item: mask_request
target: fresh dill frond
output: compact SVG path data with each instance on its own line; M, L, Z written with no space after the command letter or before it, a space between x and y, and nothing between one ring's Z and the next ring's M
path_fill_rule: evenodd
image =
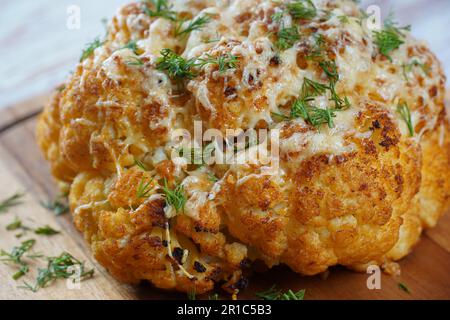
M41 205L45 208L53 212L57 216L61 215L65 213L69 212L69 207L63 200L64 196L63 195L59 195L54 201L50 200L46 202L41 202Z
M179 80L186 79L192 79L197 75L191 70L195 65L195 59L185 59L169 49L163 49L161 52L161 57L158 58L156 62L156 66L158 70L167 72L170 78Z
M271 17L272 21L276 23L280 23L282 20L284 16L284 11L282 11L274 13Z
M399 103L397 107L397 112L405 122L407 125L410 136L414 136L414 127L412 122L411 113L409 107L407 103L403 102L404 103Z
M102 41L98 38L97 37L94 41L88 44L87 45L83 51L81 56L80 58L80 62L81 62L88 58L94 53L95 49L99 48L100 47L104 44L104 41Z
M188 23L186 27L183 27L186 21L181 21L177 26L175 30L175 36L177 37L189 34L193 31L202 29L203 27L211 21L211 17L207 15L204 15L192 20Z
M25 194L23 193L17 192L11 196L1 201L0 202L0 213L5 213L11 208L18 205L22 204L22 198L23 198Z
M311 0L294 0L296 1L289 2L286 7L290 14L294 19L307 20L313 19L317 14L317 10L314 4Z
M329 87L328 85L317 82L312 80L308 78L304 78L304 81L302 87L302 98L304 99L323 95Z
M121 47L121 49L129 49L133 51L137 56L138 54L138 49L139 49L137 45L137 42L132 40L128 42L125 46Z
M286 28L282 28L278 31L277 35L277 39L275 43L276 47L281 50L286 50L290 48L299 40L300 40L300 35L297 27L295 25L294 27Z
M67 279L73 276L78 276L79 278L74 280L74 281L78 280L81 281L91 277L94 275L94 269L86 270L85 267L84 262L79 261L70 254L64 251L62 254L56 257L51 257L47 258L48 262L46 268L39 269L35 284L31 285L25 282L24 283L24 288L28 289L34 292L36 292L41 288L47 287L49 284L58 279Z
M167 0L148 0L144 1L147 4L144 8L144 13L151 17L159 17L167 19L172 21L176 21L177 19L177 14L176 12L171 10L171 5L170 7ZM149 8L149 4L153 8L151 9Z
M415 59L410 62L411 63L403 64L402 63L403 75L406 81L409 81L408 74L412 72L413 68L418 67L419 67L426 76L429 76L430 74L430 67L427 65L423 63L421 63L417 60Z
M208 180L212 182L216 182L220 180L212 173L208 173Z
M192 290L188 292L187 291L187 296L188 300L196 300L196 292Z
M409 294L411 294L411 292L409 288L403 283L398 283L398 287L403 291Z
M0 251L0 262L11 263L19 266L20 269L11 277L16 280L26 274L29 270L28 264L22 260L24 256L28 251L32 249L36 241L37 240L31 239L21 243L21 245L17 247L13 247L10 253L3 250ZM35 258L40 256L38 254L33 256L27 256L30 258Z
M329 128L334 128L334 123L333 118L336 117L335 110L328 108L324 109L309 105L308 101L303 99L299 99L294 102L291 108L291 112L290 116L292 119L297 118L302 118L308 123L316 127L320 126L323 124L328 124Z
M339 81L339 75L335 61L327 60L323 61L321 61L320 60L319 65L324 72L333 83L334 81L334 83Z
M45 235L49 236L58 234L61 232L59 231L54 229L48 225L44 225L46 226L40 227L34 230L35 234L40 235Z
M137 198L147 198L152 190L153 189L152 186L153 179L149 180L151 181L146 181L144 177L143 177L140 182L137 189L136 194Z
M125 63L130 66L143 66L144 64L144 62L138 57L129 57L127 61Z
M138 159L135 158L134 161L135 159L135 165L137 166L144 171L148 171L147 167L146 166L143 162Z
M349 16L345 15L340 15L342 16L338 16L339 21L343 24L345 24L349 23L350 19L349 21Z
M208 298L210 300L219 300L219 295L216 293L212 293L214 294L210 294Z
M285 292L280 291L282 290L277 289L275 285L272 286L272 287L267 290L261 292L257 292L255 295L260 298L264 300L304 300L305 290L300 290L294 293L291 289Z
M17 217L16 216L15 220L6 226L6 230L11 231L17 230L22 228L22 221Z
M410 31L410 26L402 27L398 27L395 22L394 23L391 15L385 22L383 29L379 31L374 31L373 34L375 39L374 42L378 46L379 52L389 60L392 61L392 59L390 55L392 51L398 49L401 45L405 43L405 36L402 31Z
M166 179L164 179L164 185L162 189L165 195L166 201L166 203L174 208L177 213L183 210L187 199L184 193L184 187L180 184L176 185L174 189L170 189L168 185L168 183Z
M209 64L217 65L221 73L225 72L225 71L230 69L234 69L237 67L238 57L233 55L229 53L225 54L223 54L219 56L215 57L209 54L206 55L206 58L199 58L196 63L196 66L201 67L202 67Z

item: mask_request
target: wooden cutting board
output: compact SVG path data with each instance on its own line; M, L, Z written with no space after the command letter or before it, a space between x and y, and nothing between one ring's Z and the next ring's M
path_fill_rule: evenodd
M94 278L82 282L79 289L68 289L64 280L60 280L36 293L19 288L23 280L32 282L36 275L36 269L45 265L45 261L32 261L30 274L15 282L10 276L18 269L10 265L0 264L0 299L168 299L187 298L184 294L162 292L145 283L138 286L133 286L122 284L113 279L91 256L90 251L83 238L73 226L70 214L56 217L39 203L55 198L57 191L49 172L49 168L38 149L34 137L36 118L48 95L43 95L22 103L0 112L0 201L18 191L25 191L26 195L24 203L0 215L0 248L8 251L22 241L32 238L37 240L34 251L43 253L48 256L55 256L66 250L80 260L86 261L87 266L96 268ZM292 272L286 267L277 267L266 273L253 275L249 289L239 295L241 299L255 299L254 293L269 288L275 283L279 288L293 290L306 289L305 299L450 299L450 214L446 214L440 221L436 228L426 231L413 253L400 262L402 272L400 277L381 276L381 290L368 290L366 283L369 275L352 272L340 267L331 269L328 276L303 277ZM17 215L29 227L43 226L47 224L62 231L60 235L48 236L40 236L29 233L20 239L15 238L16 232L6 231L5 226L12 222ZM405 284L411 290L409 294L399 288L399 283Z

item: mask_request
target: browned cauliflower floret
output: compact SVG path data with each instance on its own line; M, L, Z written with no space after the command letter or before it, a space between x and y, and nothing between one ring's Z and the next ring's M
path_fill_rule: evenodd
M308 1L230 0L174 0L133 3L122 7L111 21L106 39L90 44L73 73L41 115L37 130L37 140L51 166L56 179L70 184L70 204L75 224L90 244L95 258L118 279L132 284L146 279L160 288L199 293L210 291L219 282L226 291L234 293L245 288L250 264L259 259L269 267L284 263L300 274L315 275L337 264L361 271L371 264L387 266L407 255L417 242L423 229L434 226L450 205L450 125L444 105L445 80L440 63L427 47L411 37L407 31L391 23L372 31L364 13L350 0ZM262 129L278 134L279 140L264 147L266 151L277 146L278 154L265 154L268 159L277 159L278 167L273 172L261 161L222 163L208 162L204 152L219 142L200 141L195 147L181 144L178 133L193 135L197 131L194 121L223 134L232 129L237 130L223 149L215 148L215 154L230 150L238 157L261 146L261 139L249 140L241 150L234 142L247 129ZM383 42L386 36L395 37L396 46L387 48ZM200 162L195 161L200 148Z

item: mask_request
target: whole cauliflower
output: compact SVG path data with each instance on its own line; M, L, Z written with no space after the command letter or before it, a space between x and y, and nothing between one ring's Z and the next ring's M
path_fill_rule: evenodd
M371 29L367 16L350 0L298 0L284 1L256 0L157 0L132 3L121 8L109 24L107 36L90 44L70 78L56 93L38 121L37 138L57 180L70 185L70 205L76 226L85 236L97 260L119 280L130 283L148 280L159 288L205 293L221 282L227 291L236 292L245 288L252 263L258 259L270 267L283 263L299 274L316 275L337 264L361 271L369 264L386 265L407 255L418 240L423 228L434 226L450 204L450 128L444 104L445 78L440 63L424 44L413 39L407 30L389 20L379 29ZM216 129L223 133L230 129L265 129L279 132L279 170L268 175L262 163L224 164L194 164L170 156L179 146L171 137L178 128L194 132L194 120L201 121L205 129Z

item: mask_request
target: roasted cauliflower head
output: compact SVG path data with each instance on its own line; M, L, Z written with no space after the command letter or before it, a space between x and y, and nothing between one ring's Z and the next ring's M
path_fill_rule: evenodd
M160 0L132 3L121 8L109 24L106 37L92 42L84 51L80 62L68 80L58 89L40 117L37 129L37 139L56 179L70 186L69 201L75 224L88 241L97 260L120 281L132 283L148 280L159 288L202 293L209 291L218 283L228 292L236 292L246 287L253 262L262 261L269 267L282 264L303 275L316 275L337 264L361 271L369 264L387 265L406 256L418 240L423 228L433 226L450 205L450 128L444 104L445 78L440 63L425 45L411 37L408 30L390 21L381 26L373 26L369 17L351 0L296 0L280 1L258 0ZM175 133L195 135L196 123L224 137L187 145ZM266 131L273 140L248 138L241 148L236 141L244 132ZM207 161L204 150L211 150L210 155L234 155L235 161ZM250 153L254 149L265 150L265 162ZM241 154L248 155L251 161L236 161Z

